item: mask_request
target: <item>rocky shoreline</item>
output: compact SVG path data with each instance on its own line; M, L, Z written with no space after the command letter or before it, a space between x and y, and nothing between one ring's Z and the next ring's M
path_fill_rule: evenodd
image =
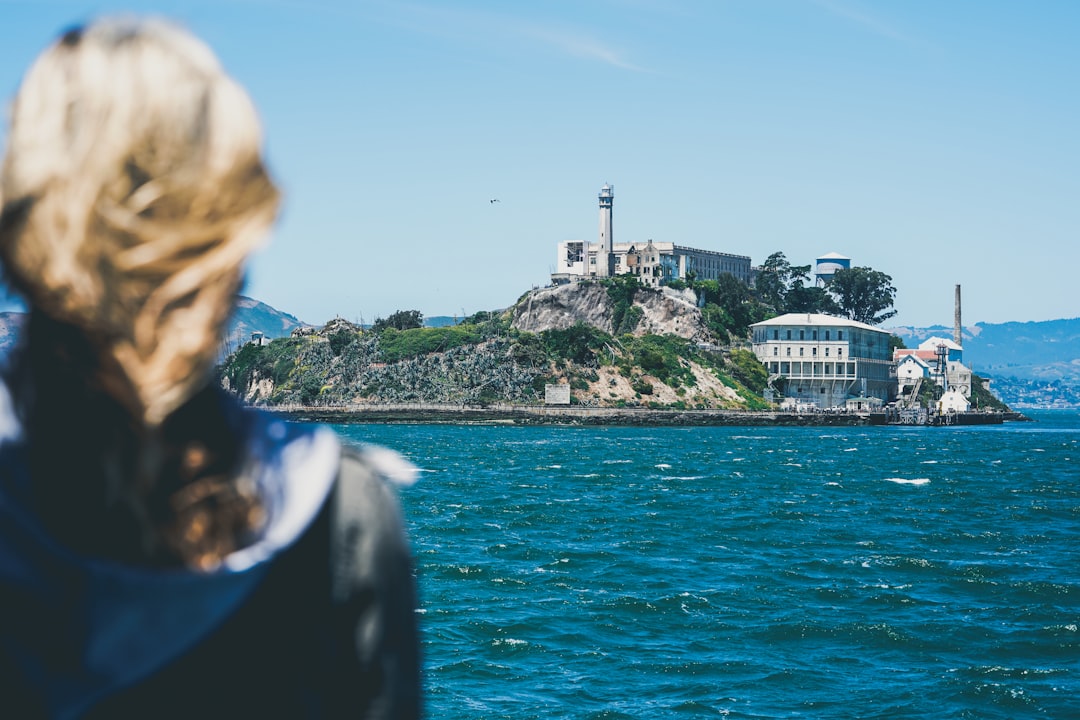
M295 420L340 424L357 423L452 424L558 425L581 426L863 426L887 424L884 413L843 413L716 410L681 410L645 408L569 407L502 405L479 406L435 404L371 404L345 407L273 407L267 409ZM1004 420L1027 420L1018 413L1010 413Z

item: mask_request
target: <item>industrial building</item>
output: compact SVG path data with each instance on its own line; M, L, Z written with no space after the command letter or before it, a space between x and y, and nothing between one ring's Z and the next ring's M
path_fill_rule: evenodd
M728 273L750 286L754 280L750 257L688 247L669 242L648 241L633 243L617 243L613 237L613 211L614 187L605 184L599 194L600 215L598 241L594 243L582 240L561 241L558 245L556 267L551 276L552 283L558 285L585 279L630 274L638 278L643 285L655 287L677 279L717 280L723 273Z

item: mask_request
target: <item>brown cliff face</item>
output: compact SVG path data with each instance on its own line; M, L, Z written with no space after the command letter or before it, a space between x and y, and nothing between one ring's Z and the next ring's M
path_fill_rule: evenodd
M524 296L512 310L512 326L519 330L537 333L547 330L562 330L573 326L578 322L595 327L610 334L617 334L614 322L616 307L605 287L596 283L584 282L535 290ZM633 306L641 311L641 317L633 331L635 336L673 334L693 341L708 342L711 336L694 301L694 293L690 290L678 291L667 288L653 289L641 288L634 293Z

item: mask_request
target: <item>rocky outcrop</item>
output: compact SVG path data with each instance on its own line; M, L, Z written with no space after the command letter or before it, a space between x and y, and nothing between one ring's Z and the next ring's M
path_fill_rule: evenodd
M588 281L553 287L533 290L521 299L512 310L512 326L520 330L537 333L547 330L560 330L568 328L580 322L616 335L615 319L616 307L605 286ZM672 334L695 341L708 341L711 336L696 305L696 297L692 290L677 291L666 287L657 289L640 288L634 293L632 305L640 310L641 317L633 331L634 335L658 334Z

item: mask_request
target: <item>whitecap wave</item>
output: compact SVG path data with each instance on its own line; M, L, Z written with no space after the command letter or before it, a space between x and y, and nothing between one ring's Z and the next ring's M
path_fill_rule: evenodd
M904 478L892 477L890 478L884 478L885 481L901 484L916 485L924 485L930 482L930 478Z

